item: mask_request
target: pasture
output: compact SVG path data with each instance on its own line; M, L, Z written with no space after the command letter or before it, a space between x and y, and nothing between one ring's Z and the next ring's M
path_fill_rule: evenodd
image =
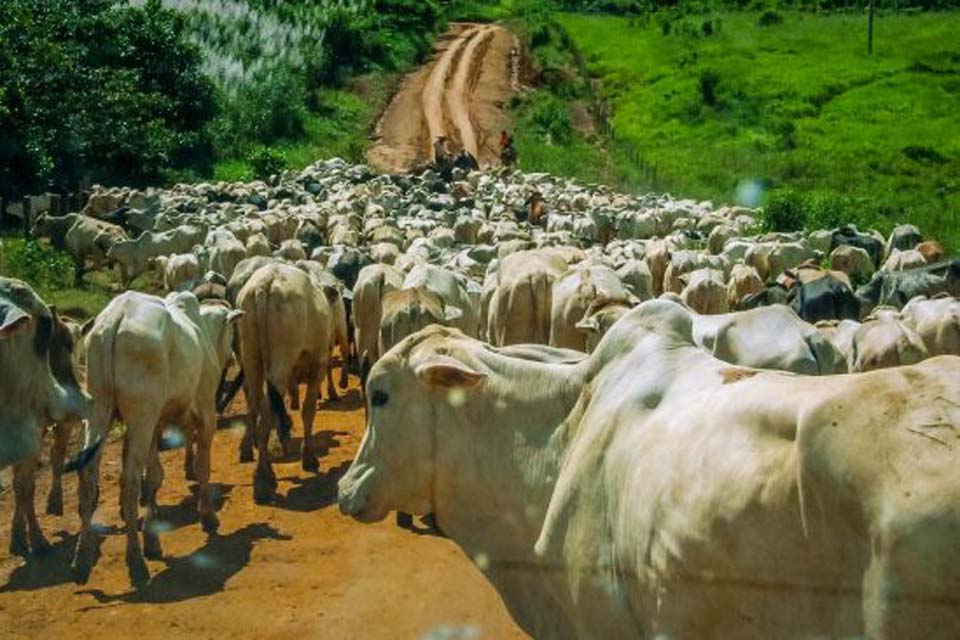
M590 76L601 80L600 96L610 101L615 137L631 144L656 171L654 183L630 163L616 143L605 157L586 145L559 146L556 151L533 149L530 170L555 170L592 180L604 164L619 183L713 200L761 204L769 193L788 193L828 226L842 219L887 230L899 220L908 220L935 233L950 247L960 247L960 182L960 46L957 39L960 17L956 12L913 14L882 13L877 17L874 55L866 55L866 16L780 11L782 22L761 26L759 13L709 13L672 17L666 13L634 18L559 13L555 15L584 60ZM527 144L539 145L533 135Z

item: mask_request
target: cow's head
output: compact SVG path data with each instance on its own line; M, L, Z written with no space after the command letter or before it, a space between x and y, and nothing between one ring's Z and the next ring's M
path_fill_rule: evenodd
M35 453L39 447L40 427L70 417L82 418L86 416L90 401L79 389L72 371L69 351L73 344L68 332L58 331L60 327L54 315L25 282L0 277L0 371L4 371L0 387L0 467ZM58 368L62 365L64 380L56 379L50 365L54 355Z
M470 347L477 344L458 331L437 326L431 326L401 342L373 366L367 384L368 424L358 455L345 476L339 482L339 504L342 512L364 522L381 521L391 509L424 515L435 510L433 486L437 478L437 430L453 428L458 421L457 412L469 402L469 396L486 377L481 365L470 354Z

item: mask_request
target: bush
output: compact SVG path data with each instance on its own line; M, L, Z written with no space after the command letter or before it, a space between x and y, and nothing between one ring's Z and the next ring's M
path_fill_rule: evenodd
M535 130L548 137L553 144L567 144L573 137L574 132L569 110L565 102L551 95L541 92L531 97L529 111L524 115L525 126Z
M770 27L782 24L784 20L783 16L777 12L772 10L765 10L760 16L757 21L758 26L765 27Z
M264 147L260 147L255 149L248 154L247 160L251 167L255 179L265 180L283 171L286 167L286 158L284 154L278 151Z
M698 85L701 99L703 103L709 106L715 106L718 100L717 95L717 88L720 82L720 76L716 71L710 70L706 70L701 73Z
M5 275L27 281L33 286L44 291L57 291L69 288L73 285L74 268L71 258L66 254L34 240L20 241L7 241L6 270Z
M805 203L800 195L791 191L777 191L770 195L768 201L761 211L760 220L762 228L766 231L775 232L790 232L804 229L806 222Z

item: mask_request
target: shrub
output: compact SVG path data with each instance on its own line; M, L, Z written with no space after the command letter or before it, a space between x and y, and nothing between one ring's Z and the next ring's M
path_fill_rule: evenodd
M936 150L929 147L914 145L903 147L902 153L908 158L916 162L931 164L943 164L947 162L946 158Z
M763 27L770 27L782 24L784 20L783 16L779 13L773 10L765 10L759 17L757 21L758 26Z
M8 241L6 261L6 275L28 281L32 286L45 291L57 291L69 288L73 283L73 262L67 254L33 240L24 241Z
M538 93L530 101L531 106L524 118L525 125L538 131L542 134L549 137L554 144L565 144L571 140L574 132L569 110L565 102L549 94Z
M259 147L250 152L246 158L251 167L255 179L264 180L283 171L286 167L286 158L283 153L275 150L264 147Z
M715 106L717 103L717 88L720 82L720 76L716 71L710 70L705 70L700 74L699 83L699 90L701 99L703 103L709 106Z
M761 211L760 219L762 228L766 231L779 232L789 232L803 230L806 222L805 205L801 196L793 191L774 191L769 197L768 201Z

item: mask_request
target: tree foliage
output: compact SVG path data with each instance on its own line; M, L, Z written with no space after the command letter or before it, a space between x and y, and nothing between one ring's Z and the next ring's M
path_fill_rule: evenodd
M183 25L176 13L162 8L158 0L150 0L142 7L130 7L115 0L3 0L0 4L0 104L0 194L7 197L50 189L71 190L83 177L97 182L139 185L161 180L168 170L190 170L206 174L211 169L212 151L204 128L216 113L213 86L200 72L200 53L182 38Z

